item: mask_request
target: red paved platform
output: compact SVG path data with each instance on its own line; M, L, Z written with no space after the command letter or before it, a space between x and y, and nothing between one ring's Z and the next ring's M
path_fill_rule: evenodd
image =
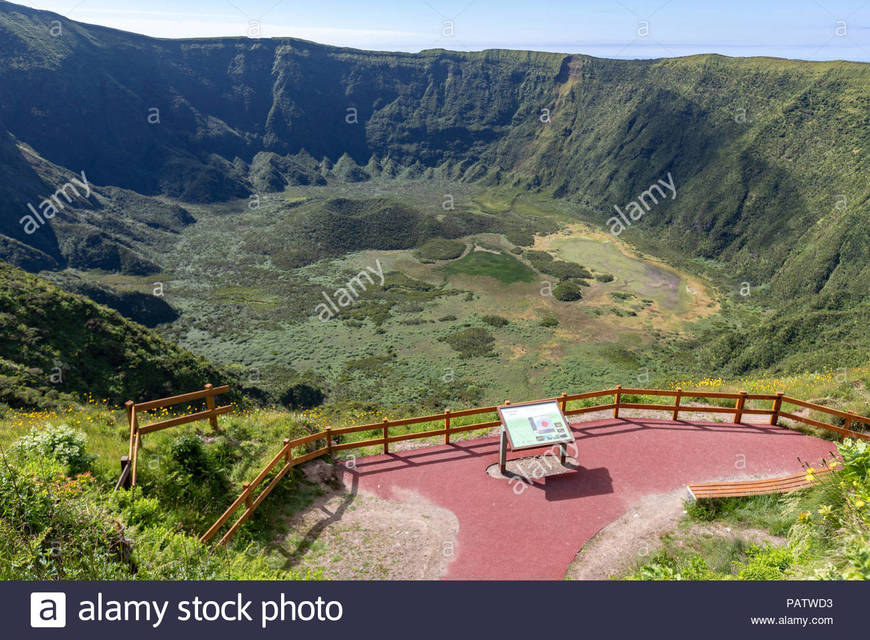
M358 459L354 470L345 469L345 484L390 499L395 489L410 490L456 514L460 525L454 559L449 566L447 579L561 579L580 547L605 525L618 518L645 495L668 492L692 483L751 476L769 477L801 471L797 458L814 463L837 449L834 444L784 428L757 424L695 423L648 419L610 419L571 423L577 439L580 470L536 480L522 490L506 480L487 476L486 468L498 460L498 438L479 439ZM546 452L542 449L508 454L509 459Z

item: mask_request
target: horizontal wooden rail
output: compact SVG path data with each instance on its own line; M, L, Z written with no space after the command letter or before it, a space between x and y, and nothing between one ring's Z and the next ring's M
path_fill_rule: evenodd
M660 410L673 411L676 405L667 405L647 403L619 402L619 408L643 410Z
M230 413L234 410L233 406L228 405L217 407L213 410L208 410L180 416L139 427L139 434L146 434L156 432L171 427L194 422L207 420L211 418Z
M455 427L451 427L451 433L474 431L484 429L488 429L502 425L500 420L494 420L470 425L466 425Z
M802 407L843 418L843 419L861 422L870 425L870 418L861 416L848 412L835 409L821 405L800 400L787 396L783 396L782 401L786 403L793 404Z
M230 388L227 384L219 387L213 387L194 392L174 396L140 403L136 403L137 410L142 411L147 411L153 409L166 407L185 402L189 402L229 392Z
M743 412L744 414L759 415L773 415L774 411L770 409L755 409L745 408Z
M853 431L849 429L846 429L796 414L785 412L780 412L781 417L838 433L843 437L848 437L870 441L870 435Z
M620 389L622 395L642 395L665 396L673 396L677 395L676 390L644 389L638 388L624 388L626 387Z
M689 411L687 412L724 413L734 414L736 410L733 408L727 407L709 406L687 405L681 405L679 407L679 412Z
M586 407L582 407L568 410L564 412L567 415L576 415L593 412L600 411L615 409L618 405L611 403L611 404L599 405L592 406Z
M292 442L286 442L284 446L263 469L258 475L242 492L239 496L223 513L218 519L201 538L201 542L208 542L214 535L227 521L243 502L250 496L252 492L262 481L280 460L284 459L286 460L292 448Z
M373 439L358 441L336 444L332 446L333 451L339 451L343 450L354 449L371 446L384 445L384 438L379 438L377 439Z
M560 396L552 399L556 400L560 400L564 399L568 402L584 399L588 399L606 396L615 394L617 390L615 389L609 389L597 391L566 395L564 398Z
M481 408L456 411L451 412L451 418L457 418L492 413L494 414L497 413L497 407L493 406L491 407L485 407Z
M685 390L681 392L684 397L705 398L734 399L739 399L741 395L740 393L732 392L720 392L698 391L687 391ZM775 400L777 396L775 395L761 394L746 394L746 399L763 400Z
M294 464L300 464L324 455L329 454L329 447L323 447L323 448L316 450L293 459Z
M305 436L292 441L291 444L293 448L303 446L312 442L316 442L317 440L326 439L326 431L322 431L316 433Z

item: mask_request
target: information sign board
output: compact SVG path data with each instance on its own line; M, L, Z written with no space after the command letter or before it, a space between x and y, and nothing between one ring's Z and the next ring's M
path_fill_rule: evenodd
M573 442L574 436L569 427L566 419L557 401L553 400L541 402L506 405L498 408L499 416L506 431L511 448L513 451L557 444Z

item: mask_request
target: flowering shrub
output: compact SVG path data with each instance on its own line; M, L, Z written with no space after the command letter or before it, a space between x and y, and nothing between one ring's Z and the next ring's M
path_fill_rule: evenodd
M44 460L31 460L16 469L4 463L0 469L0 579L33 580L58 579L120 579L129 574L128 551L122 529L99 504L93 477L88 472L72 478L65 476L62 463Z
M49 424L43 429L32 428L29 434L18 440L15 444L15 449L26 457L47 458L57 461L65 467L68 474L74 475L89 471L95 457L86 453L87 436L83 433L75 430L65 425L53 426Z

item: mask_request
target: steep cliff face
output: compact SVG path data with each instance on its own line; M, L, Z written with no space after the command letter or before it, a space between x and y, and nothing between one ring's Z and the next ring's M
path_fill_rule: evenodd
M816 63L770 59L730 59L712 55L648 61L620 61L520 51L382 53L336 48L293 39L159 40L73 22L49 13L3 3L0 10L0 118L11 133L48 162L90 176L94 183L199 202L218 201L295 184L364 180L381 173L423 175L429 167L455 179L519 185L578 201L602 225L621 206L670 173L678 196L658 203L643 220L643 232L660 244L688 255L724 261L736 274L770 286L781 297L826 291L867 292L869 252L866 237L870 132L870 66L858 63ZM0 232L58 260L57 238L27 239L14 235L10 220L40 186L26 182L3 206ZM11 172L25 170L5 135L0 150ZM50 33L54 20L60 21L62 36ZM6 239L4 253L8 257L14 242Z

